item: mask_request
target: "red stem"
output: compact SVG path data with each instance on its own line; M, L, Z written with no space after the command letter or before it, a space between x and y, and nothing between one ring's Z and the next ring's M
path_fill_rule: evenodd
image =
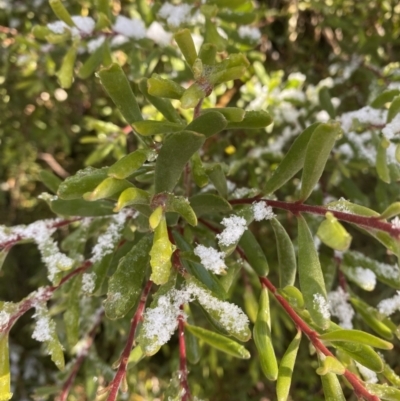
M329 207L309 205L296 202L294 203L275 200L261 199L258 197L253 197L255 198L230 200L230 204L250 204L256 201L264 201L268 206L289 211L295 215L297 215L301 212L319 215L324 215L328 212L332 213L339 220L365 227L387 232L388 234L397 239L400 237L400 228L393 227L391 223L380 220L378 217L372 216L371 217L342 212L329 209Z
M87 355L88 351L92 345L94 340L97 329L101 322L104 314L103 308L100 313L98 313L92 328L89 332L86 337L85 343L82 349L80 350L76 360L72 369L68 377L63 386L60 394L56 401L66 401L77 374L79 370Z
M326 356L335 357L321 341L319 338L319 334L308 326L297 314L284 297L279 294L273 284L265 277L260 277L261 284L267 288L281 305L296 325L310 340L314 347ZM380 401L379 397L370 394L358 377L354 374L346 369L344 375L344 376L352 386L356 396L364 399L367 401Z
M131 321L131 325L129 335L123 351L122 351L120 359L120 363L116 374L109 386L110 390L107 401L115 401L117 398L118 390L122 381L125 377L129 358L134 342L136 329L139 322L142 318L144 311L147 299L151 289L153 283L149 280L146 285L142 292L142 293L139 305Z
M188 401L190 397L190 391L188 381L187 361L186 354L186 349L184 333L184 323L185 325L184 319L182 315L178 316L179 343L180 365L180 377L179 375L181 387L183 392L181 400L184 401ZM183 310L183 306L181 306L181 310Z

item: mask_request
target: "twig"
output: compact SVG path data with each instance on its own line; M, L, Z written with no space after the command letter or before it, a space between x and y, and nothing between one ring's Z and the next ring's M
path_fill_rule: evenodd
M139 305L131 321L131 325L130 330L127 341L123 350L120 357L120 361L118 369L116 374L114 378L108 387L110 390L107 401L115 401L117 398L118 391L121 383L125 377L130 353L134 344L135 334L137 326L143 315L147 299L153 283L149 280L146 285L142 292L142 293Z
M190 391L188 381L187 361L186 354L186 349L184 333L184 326L185 322L183 317L181 314L178 318L179 344L180 368L180 376L179 374L181 388L183 392L181 400L184 401L188 401L190 398ZM181 310L183 310L183 305L180 306Z
M54 157L54 156L49 153L40 153L37 157L47 163L52 170L59 176L62 178L66 178L70 175L58 162Z

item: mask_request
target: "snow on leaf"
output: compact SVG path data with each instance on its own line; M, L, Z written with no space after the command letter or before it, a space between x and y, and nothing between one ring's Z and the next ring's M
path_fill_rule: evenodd
M143 21L139 19L135 18L131 19L121 15L118 15L116 19L115 23L112 28L114 32L125 36L130 38L137 39L143 39L146 35L146 29Z
M253 208L254 218L257 221L265 220L269 220L276 217L271 206L267 206L265 202L259 201L261 202L254 202L252 208Z
M220 245L227 246L234 244L238 241L244 232L247 228L246 221L243 217L241 217L234 215L230 215L232 216L222 219L221 224L226 227L221 233L216 236L218 240Z
M319 311L320 311L322 315L325 319L329 319L330 317L329 305L325 298L322 294L314 294L313 296L313 300L314 304Z
M348 301L350 295L339 286L336 291L329 292L328 295L329 307L330 313L334 316L338 318L340 326L346 329L352 329L353 327L352 320L354 316L354 311L352 307Z
M226 267L224 260L225 255L223 252L219 252L215 249L211 247L206 247L200 244L194 249L195 256L196 255L201 259L201 263L206 269L211 271L216 274L224 274Z
M397 294L390 298L383 300L379 303L377 307L380 313L381 313L386 316L390 316L391 315L397 311L400 310L400 291L397 291Z

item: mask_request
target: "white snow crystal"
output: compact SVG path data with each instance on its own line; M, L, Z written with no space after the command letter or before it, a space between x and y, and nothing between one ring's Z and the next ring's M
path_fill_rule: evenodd
M113 31L124 36L135 39L143 39L146 35L146 30L144 22L141 20L136 18L130 19L124 16L119 15L116 19L114 26L112 27Z
M206 269L211 271L216 274L221 274L225 272L226 266L224 260L225 255L223 252L219 252L215 249L211 247L206 247L199 244L194 250L195 255L196 255L201 259L201 263Z
M400 131L400 114L397 114L393 120L385 126L382 130L382 134L388 139L392 139L394 136L394 135L399 133Z
M400 291L397 291L397 294L391 298L383 300L379 303L377 307L380 313L381 313L386 316L390 316L391 315L397 311L400 310Z
M345 132L349 132L352 126L354 120L358 120L362 124L370 124L376 126L380 126L386 124L387 111L383 110L375 109L369 106L367 106L357 110L342 114L340 118L341 123L342 127Z
M232 216L222 219L221 224L226 227L221 233L216 236L218 240L220 245L227 246L234 244L238 241L244 232L247 228L246 220L242 217L234 215L230 215Z
M346 329L352 329L353 327L352 320L354 316L354 311L352 307L348 301L350 295L339 286L336 291L329 292L328 296L330 313L334 316L338 318L340 326Z
M63 34L65 29L65 28L69 27L62 21L56 21L47 24L47 28L49 28L49 30L56 34Z
M267 206L265 202L262 201L258 202L254 202L252 206L255 221L268 220L272 219L277 216L273 213L273 210L271 206Z
M391 224L393 228L398 229L400 229L400 219L397 215L395 218L391 220Z
M90 35L93 31L95 26L95 22L91 17L73 16L71 17L75 25L81 33L85 34L86 35Z
M96 50L103 44L105 40L105 36L102 35L97 38L91 40L87 42L87 46L88 50L89 53L93 53Z
M261 34L258 28L253 27L249 26L240 26L238 32L238 33L241 38L247 38L251 40L256 41L260 40L261 36Z
M158 22L154 21L150 26L147 31L146 36L150 39L151 39L156 43L161 46L164 47L170 44L173 35L170 33L164 30L163 26Z
M35 328L32 335L32 338L40 342L50 341L55 330L55 325L54 321L50 320L46 306L42 305L38 305L36 308L36 312L33 316L36 320Z
M4 310L0 312L0 328L1 328L5 326L9 323L10 318L10 314Z
M92 293L95 287L95 283L96 275L93 271L92 273L84 273L82 276L82 291L89 294Z
M356 361L355 362L355 363L359 372L362 376L365 382L368 383L378 383L378 378L375 372L367 368Z
M170 26L174 27L178 27L184 23L190 21L192 7L188 4L173 5L168 2L165 2L158 12L158 14L161 18L165 19Z
M362 288L367 291L371 291L375 288L376 284L376 275L372 270L359 266L354 268L346 268L344 272L348 277L352 281L359 285Z
M320 312L325 319L329 319L330 317L329 305L325 298L322 294L317 293L313 295L313 302L314 304Z

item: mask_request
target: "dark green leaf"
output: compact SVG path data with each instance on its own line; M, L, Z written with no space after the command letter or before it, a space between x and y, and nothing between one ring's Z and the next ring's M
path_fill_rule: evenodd
M242 249L250 266L253 268L257 275L263 277L267 275L269 271L269 267L268 262L264 253L260 245L255 237L250 230L246 230L239 241L239 245Z
M264 111L247 111L242 121L236 122L228 122L226 129L259 129L264 128L270 125L273 121L271 117L268 112Z
M196 132L202 134L207 138L225 129L227 125L227 121L223 114L217 111L211 111L201 115L192 121L186 128L186 130Z
M217 195L204 193L206 194L199 194L194 196L190 198L190 203L198 218L199 217L208 214L213 214L224 213L228 212L233 209L230 204L223 198Z

